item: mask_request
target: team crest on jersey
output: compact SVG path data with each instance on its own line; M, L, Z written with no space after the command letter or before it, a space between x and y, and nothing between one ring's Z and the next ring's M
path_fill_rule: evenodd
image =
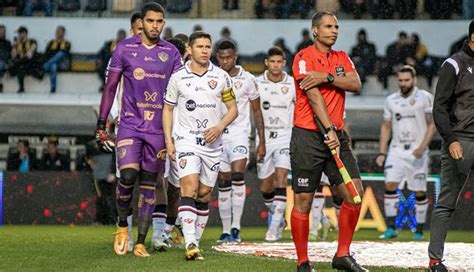
M179 164L180 168L183 169L186 167L187 163L187 159L180 159Z
M157 158L161 160L165 160L166 159L167 151L166 149L164 149L160 150L157 154Z
M168 58L168 54L164 52L162 52L158 53L158 55L159 59L163 62L167 62L169 57Z
M288 93L289 89L288 87L284 86L281 88L281 92L284 94Z
M412 99L409 101L410 105L414 105L416 102L416 100L414 99Z
M339 67L335 67L335 71L337 76L345 76L345 68L342 66L337 66Z
M215 89L217 86L217 84L218 82L214 80L210 80L209 82L208 80L208 84L211 89Z
M240 81L236 81L234 84L235 88L240 89L242 87L243 83Z
M125 157L126 153L127 153L125 148L119 148L118 152L118 156L121 160L122 159Z

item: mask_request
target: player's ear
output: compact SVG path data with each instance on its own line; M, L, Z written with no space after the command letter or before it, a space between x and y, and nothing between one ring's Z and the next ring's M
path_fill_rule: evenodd
M191 55L191 45L187 45L186 48L187 54L190 55Z
M265 66L269 67L268 66L268 60L266 57L264 61Z
M318 28L315 26L314 25L311 29L313 34L313 38L316 38L318 35Z
M283 61L283 67L286 67L287 62L285 58Z

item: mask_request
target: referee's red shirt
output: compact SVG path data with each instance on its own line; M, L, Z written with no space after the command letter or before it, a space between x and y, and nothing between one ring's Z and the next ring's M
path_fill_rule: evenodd
M296 103L294 113L294 126L305 129L312 130L318 130L317 126L314 120L314 113L310 105L306 94L299 86L298 81L302 80L308 72L313 71L330 73L335 76L345 76L347 73L355 71L355 67L347 54L343 51L336 51L332 50L328 53L319 51L315 46L310 46L299 51L296 55L293 64L293 72L296 90ZM321 84L319 87L320 92L324 99L332 123L340 130L343 126L343 117L345 105L345 90L340 89L327 84Z

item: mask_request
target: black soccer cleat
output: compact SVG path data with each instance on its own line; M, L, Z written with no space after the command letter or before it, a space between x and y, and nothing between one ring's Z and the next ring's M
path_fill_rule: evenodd
M369 271L369 270L359 265L354 258L350 255L343 256L341 257L337 257L336 254L333 258L332 263L332 268L342 270L356 272L362 272Z
M447 267L443 264L441 263L443 262L440 262L430 266L429 271L432 272L448 272L448 271Z
M302 263L301 265L297 267L297 272L313 272L315 271L312 267L309 261Z

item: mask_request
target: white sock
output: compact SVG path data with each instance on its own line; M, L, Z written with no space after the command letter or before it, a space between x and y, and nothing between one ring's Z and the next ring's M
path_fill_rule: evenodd
M223 188L219 187L218 194L218 201L219 213L222 223L223 229L223 233L231 234L230 233L232 218L232 198L231 200L232 187L229 187L231 186Z
M130 216L127 216L128 232L128 237L129 241L133 241L133 215L129 215Z
M205 228L206 227L209 215L208 203L201 203L197 202L196 204L197 214L197 218L195 226L196 231L195 232L195 237L198 242L198 246L200 241Z
M246 195L246 188L245 181L241 180L243 181L232 181L232 228L236 228L240 230L241 226L240 223L243 212Z
M165 222L164 233L165 233L167 237L171 237L171 232L173 231L174 225L170 225L166 223Z
M168 216L164 213L158 213L154 212L152 216L152 232L153 230L152 238L156 238L163 237L163 235L165 232L165 228L166 216Z
M425 199L420 201L416 201L416 206L415 204L416 210L416 219L418 224L423 224L426 222L426 218L428 209L428 200L426 197Z
M284 218L286 206L286 188L276 188L275 193L275 195L273 203L273 213L271 221L270 228L272 231L276 231L284 221Z
M384 196L384 206L385 216L388 220L388 225L394 224L395 223L390 221L394 221L394 217L396 217L398 209L398 205L399 199L398 194L389 194L385 193Z
M181 200L180 205L178 209L178 216L181 220L183 233L185 242L187 246L192 243L198 244L196 242L196 229L197 211L195 205L194 199L187 197L183 197Z
M321 215L324 204L325 199L323 194L319 192L316 192L314 196L314 197L311 210L312 212L312 223L310 233L313 234L317 234L318 229L321 219Z

